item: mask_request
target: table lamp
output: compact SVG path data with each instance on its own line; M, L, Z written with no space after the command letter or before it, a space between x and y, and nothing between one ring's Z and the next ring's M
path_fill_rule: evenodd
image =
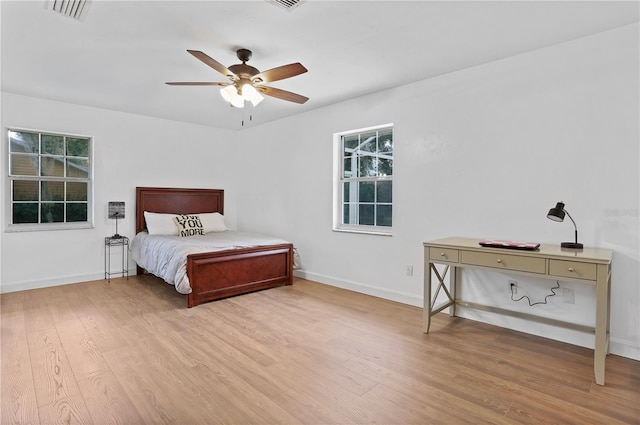
M558 202L555 207L550 209L547 215L548 219L558 222L563 222L565 215L568 216L573 223L575 231L575 242L561 242L561 248L583 249L583 244L578 242L578 234L577 227L575 222L567 210L565 210L565 204L562 202Z
M116 219L116 233L110 239L119 239L123 237L118 234L118 218L125 218L125 202L119 201L110 201L108 204L108 219Z

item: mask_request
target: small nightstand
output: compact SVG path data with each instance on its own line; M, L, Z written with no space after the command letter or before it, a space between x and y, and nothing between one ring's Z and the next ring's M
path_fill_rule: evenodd
M105 243L105 278L110 282L111 275L121 275L128 279L128 260L129 240L127 237L118 235L118 237L105 237L104 241ZM119 270L112 272L111 269L111 247L122 247L121 266Z

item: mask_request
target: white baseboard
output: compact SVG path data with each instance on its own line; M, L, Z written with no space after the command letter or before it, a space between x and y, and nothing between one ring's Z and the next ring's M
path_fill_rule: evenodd
M640 361L640 347L634 346L627 342L615 340L611 339L610 342L610 353L623 357L631 359Z
M80 283L104 279L104 272L99 273L80 275L75 275L59 277L42 280L26 281L8 284L4 283L0 284L0 293L6 293L50 287L59 286L77 283ZM136 269L129 270L129 275L132 276L136 274Z
M323 275L302 270L295 270L293 276L313 281L348 290L398 302L419 307L423 306L422 298L408 294L363 284L358 282L348 281L329 276Z

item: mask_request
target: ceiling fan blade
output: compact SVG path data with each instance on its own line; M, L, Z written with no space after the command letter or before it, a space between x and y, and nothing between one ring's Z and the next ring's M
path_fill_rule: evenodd
M283 90L272 87L264 86L257 86L256 89L260 92L266 95L284 100L293 102L301 104L304 104L309 98L298 94Z
M308 71L302 64L298 63L293 63L291 64L285 65L261 72L251 79L255 82L263 82L267 83L276 81L288 78L302 74Z
M222 82L166 82L167 85L184 86L212 86L210 85L217 86L226 86L231 84L232 83Z
M223 65L218 62L204 53L200 51L192 50L186 50L191 54L198 59L207 65L224 75L230 78L234 79L236 78L235 74L228 69Z

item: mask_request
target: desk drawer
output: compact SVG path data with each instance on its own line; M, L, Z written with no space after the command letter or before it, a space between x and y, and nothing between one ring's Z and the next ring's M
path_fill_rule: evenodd
M571 278L591 280L596 280L597 276L597 266L596 264L559 260L549 260L549 274L553 276L567 277Z
M441 248L430 247L429 252L429 258L435 262L439 261L454 262L459 262L459 252L457 249Z
M509 270L545 274L546 272L546 262L544 258L539 258L509 254L480 252L472 251L461 251L461 262L467 264Z

